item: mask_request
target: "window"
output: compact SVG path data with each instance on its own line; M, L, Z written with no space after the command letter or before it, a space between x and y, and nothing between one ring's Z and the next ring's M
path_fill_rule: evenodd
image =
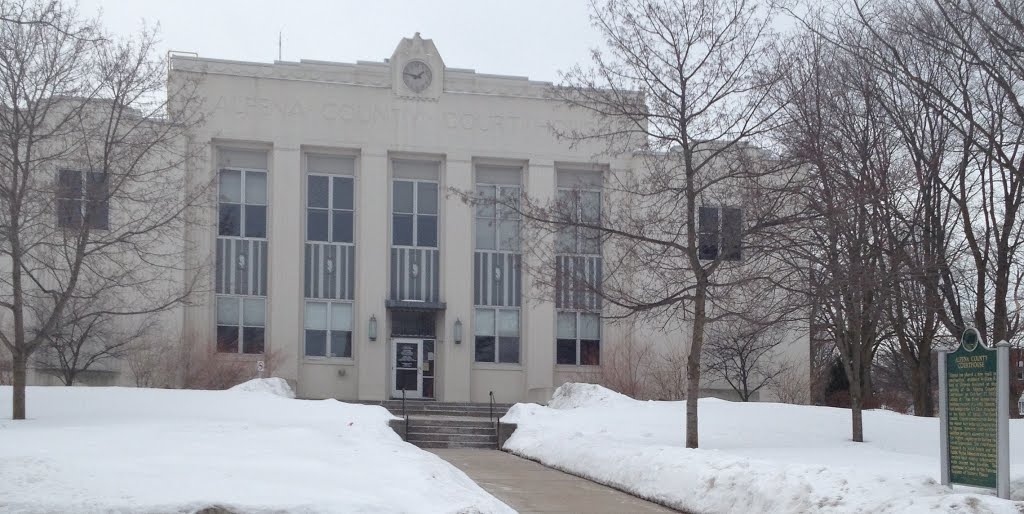
M265 298L259 298L217 295L217 351L224 353L260 354L264 353L265 333Z
M265 238L267 222L267 172L260 170L238 169L221 169L219 176L219 218L218 227L220 236L230 236L256 238Z
M520 363L520 357L520 314L518 309L508 309L476 308L474 328L475 334L475 362L506 363Z
M578 224L600 226L601 220L601 192L593 190L570 189L560 188L557 193L557 205L562 214L566 216L566 222L570 224L559 229L556 240L556 252L562 254L581 254L596 255L600 254L601 234L599 229L576 226Z
M329 357L352 358L352 325L353 311L352 304L347 302L323 302L307 301L305 305L305 357Z
M476 190L480 203L476 208L476 249L488 250L519 251L519 216L516 208L521 194L520 186L478 184Z
M722 260L737 261L741 260L742 215L740 209L725 207L700 207L698 223L699 241L698 253L701 260L714 260L719 258L720 252Z
M353 200L353 179L349 177L311 175L307 176L307 216L306 237L308 241L317 241L351 243L354 239L353 224L354 205Z
M578 365L600 365L600 315L596 313L565 311L557 311L556 360L557 364Z
M393 194L392 203L393 213L392 224L393 246L437 247L438 183L432 182L401 180L394 180L393 185Z
M77 170L59 170L56 199L58 225L62 227L105 230L109 228L109 203L107 181L107 174L102 172L85 172Z

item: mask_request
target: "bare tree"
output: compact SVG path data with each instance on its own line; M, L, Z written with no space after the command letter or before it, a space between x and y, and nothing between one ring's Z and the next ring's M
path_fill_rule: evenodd
M182 170L190 155L184 136L199 120L193 84L183 84L180 89L164 91L166 66L156 55L155 39L149 31L124 40L104 35L97 22L80 20L75 10L59 2L0 0L4 20L0 21L0 223L6 240L0 251L7 263L0 273L0 309L4 314L0 342L11 352L13 364L13 419L25 419L26 366L31 356L53 338L71 302L104 296L104 307L75 316L85 320L98 316L142 316L164 311L185 302L198 281L197 274L184 274L184 212L207 197L208 184L198 188L188 186ZM168 102L181 106L168 118Z
M743 0L688 0L684 1L594 0L591 19L606 41L607 51L593 51L591 68L572 68L552 94L570 108L590 115L593 122L581 127L552 127L558 137L571 145L598 144L608 156L634 156L635 170L607 175L603 188L607 198L600 209L588 209L585 190L568 191L551 202L530 198L508 205L522 214L524 231L541 238L555 234L555 248L537 244L528 249L550 270L532 274L539 288L597 295L604 301L606 317L642 320L688 331L689 339L672 342L686 356L686 446L698 447L698 399L701 388L701 356L707 324L745 315L732 307L739 295L769 289L787 279L778 263L767 257L773 236L790 214L784 192L793 171L757 145L777 120L766 99L780 79L777 71L764 66L775 51L771 22L775 8ZM569 266L558 256L560 242L573 233L584 240L598 243L605 258L599 282L581 266Z
M748 402L763 389L772 387L791 366L778 360L777 349L783 342L787 332L784 325L740 320L736 322L715 324L709 329L704 349L704 371L709 377L718 379L726 383L739 397L741 401Z
M106 313L109 308L99 305L100 299L75 299L66 307L56 328L48 337L46 344L38 351L35 361L37 368L56 375L65 386L72 386L80 375L112 361L118 365L152 334L157 327L156 320L146 316L139 316L121 323L113 315Z

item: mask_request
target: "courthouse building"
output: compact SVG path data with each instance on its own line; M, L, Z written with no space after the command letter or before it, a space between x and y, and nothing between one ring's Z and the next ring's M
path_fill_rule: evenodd
M431 40L416 36L402 40L389 60L349 64L313 61L260 63L230 61L178 54L170 57L169 84L196 79L204 102L205 122L191 138L205 156L186 172L194 182L215 181L217 206L188 229L195 264L209 263L208 289L180 314L181 338L216 350L218 358L272 363L272 374L290 380L302 398L383 399L400 396L484 402L493 390L498 401L547 401L555 387L568 380L596 378L608 349L628 330L601 319L603 305L595 294L557 292L546 299L529 294L536 289L524 245L544 243L521 240L516 214L492 205L471 205L453 191L471 191L486 197L552 199L565 190L579 191L580 217L599 216L608 174L628 172L632 158L595 160L603 144L570 146L553 135L551 126L587 126L589 113L568 109L549 96L550 83L447 67ZM601 280L602 248L590 239L569 233L558 237L558 262L596 284ZM807 361L807 337L801 337L784 351L788 358Z

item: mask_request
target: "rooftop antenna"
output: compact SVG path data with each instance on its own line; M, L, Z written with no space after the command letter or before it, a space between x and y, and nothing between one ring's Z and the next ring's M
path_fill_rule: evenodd
M278 57L278 61L282 60L282 36L283 30L282 28L279 32L278 51L279 49Z

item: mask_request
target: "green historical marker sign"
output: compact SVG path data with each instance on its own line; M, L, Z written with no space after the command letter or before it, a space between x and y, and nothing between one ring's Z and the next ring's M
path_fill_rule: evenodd
M973 341L967 334L957 351L945 355L948 380L948 411L947 426L948 432L950 480L955 483L996 489L998 466L998 438L997 359L996 352L978 343L976 332Z

